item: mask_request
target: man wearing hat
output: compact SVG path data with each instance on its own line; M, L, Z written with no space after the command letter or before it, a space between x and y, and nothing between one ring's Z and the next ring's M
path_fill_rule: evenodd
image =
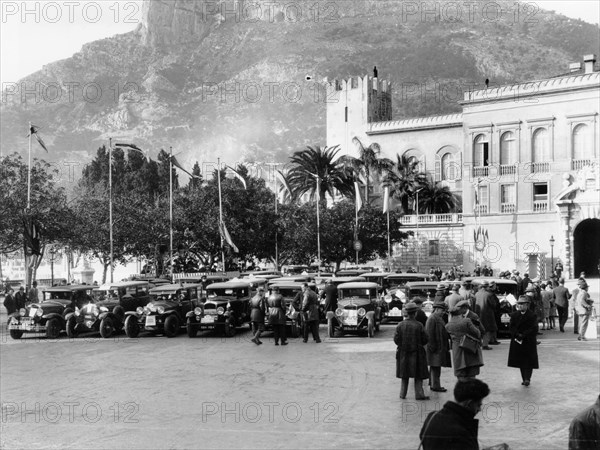
M447 306L447 309L450 310L454 308L459 301L466 300L464 297L459 294L460 285L458 283L454 283L451 288L451 293L447 296L446 296L444 301Z
M333 283L331 279L327 279L325 283L326 283L323 293L325 300L325 313L329 311L335 312L337 308L338 302L337 304L338 299L337 286Z
M452 320L447 323L446 328L452 340L452 357L455 376L460 380L476 377L480 372L480 367L483 366L483 359L480 345L477 345L476 352L472 353L467 350L463 349L460 345L464 335L467 335L476 340L479 341L482 335L480 327L471 320L468 315L472 314L477 318L476 314L472 313L468 310L469 303L465 300L459 302L450 313L454 316Z
M286 330L285 328L286 324L286 313L285 315L286 306L283 297L279 292L279 288L276 285L271 288L272 293L267 300L267 304L269 309L268 323L272 326L274 333L275 345L278 346L281 339L281 345L287 345Z
M564 326L568 318L568 314L569 300L571 296L568 289L564 286L565 280L561 277L559 280L559 286L555 287L552 292L553 296L556 306L559 318L559 327L561 332L564 332Z
M481 284L481 287L475 296L476 300L476 312L479 316L483 327L486 329L482 339L482 347L485 351L493 349L489 346L490 342L496 342L496 335L498 328L496 318L496 312L498 300L494 293L489 290L489 282L484 280Z
M445 327L443 316L448 309L446 303L434 303L433 308L433 312L428 319L426 323L425 330L428 341L426 347L427 364L430 366L430 377L429 382L431 391L440 392L445 392L448 390L440 385L441 367L451 367L451 358L449 341L450 337Z
M434 304L437 303L442 303L444 302L447 295L447 286L443 283L439 283L436 288L436 292L433 300Z
M303 329L303 342L307 344L309 332L310 331L315 342L320 344L321 340L319 334L319 301L316 293L311 289L306 281L302 286L303 297L302 310L305 314L305 325Z
M264 326L266 310L265 288L261 286L257 289L257 293L250 301L250 309L251 307L250 317L252 328L253 338L250 340L257 345L263 344L260 340L261 333L264 331Z
M539 368L537 349L537 338L538 324L537 317L528 307L530 301L528 296L520 296L517 302L518 311L511 314L509 327L511 338L508 359L508 367L514 367L520 369L522 380L522 385L529 386L533 370Z
M414 377L415 395L416 400L427 400L430 398L424 394L423 387L423 380L429 378L429 372L427 366L427 358L424 346L428 341L423 325L414 318L419 308L412 301L405 305L404 311L406 315L405 320L401 321L398 325L395 332L394 341L397 346L396 361L396 377L402 379L400 394L400 399L405 399L407 394L409 379Z
M27 300L27 296L26 296L24 287L20 285L19 291L15 294L14 299L15 303L16 311L18 311L22 308L25 308Z
M593 306L593 302L590 298L588 291L588 283L584 280L579 286L579 290L575 301L575 305L576 311L579 317L579 335L578 340L588 340L584 337L588 327L589 318L592 313Z

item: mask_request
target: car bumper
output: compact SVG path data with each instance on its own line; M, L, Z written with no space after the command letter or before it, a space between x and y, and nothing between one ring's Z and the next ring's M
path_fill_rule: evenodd
M214 315L210 314L207 314L201 317L199 316L195 316L195 319L189 321L189 325L198 330L203 329L214 329L225 325L225 316Z
M36 333L37 332L46 332L46 324L32 321L23 321L15 318L11 318L9 322L7 327L9 331L19 331Z

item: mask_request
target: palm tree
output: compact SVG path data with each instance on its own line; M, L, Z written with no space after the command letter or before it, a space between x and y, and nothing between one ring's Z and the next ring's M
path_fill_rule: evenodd
M326 203L326 193L333 198L337 190L344 196L352 197L353 193L353 185L352 180L347 174L344 166L340 160L334 161L340 146L322 148L318 146L313 147L309 146L304 150L295 152L290 158L292 167L288 172L286 177L294 197L299 197L309 192L311 201L317 197L317 188L320 199Z
M351 141L359 147L359 157L357 158L347 155L341 157L340 160L346 167L350 169L356 180L364 179L366 188L365 195L365 202L369 203L369 189L372 177L377 180L380 175L390 170L394 163L389 158L380 158L381 150L379 144L373 143L366 148L357 136Z
M459 196L452 192L448 186L445 186L440 183L436 183L431 180L428 180L422 187L419 193L419 213L436 214L444 214L458 212L461 210L461 200Z
M384 173L384 180L383 184L390 187L390 192L393 197L400 201L404 213L408 213L409 209L409 200L414 197L415 193L427 182L427 177L425 173L418 170L418 166L419 162L415 159L409 158L403 155L397 155L397 160L389 170Z

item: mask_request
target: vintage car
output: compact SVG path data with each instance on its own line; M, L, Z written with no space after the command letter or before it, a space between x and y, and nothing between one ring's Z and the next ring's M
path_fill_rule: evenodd
M282 267L282 271L283 275L288 276L301 275L304 273L308 273L309 269L311 268L307 265L288 265Z
M147 305L125 313L126 317L124 325L125 332L128 337L137 337L140 331L147 331L154 335L163 334L169 337L174 337L186 327L186 314L191 311L200 304L199 297L201 284L169 284L155 287L149 291L150 301Z
M368 337L373 337L375 332L378 331L382 318L382 310L379 298L380 292L380 288L378 284L370 282L351 282L338 285L338 307L335 312L327 311L327 317L328 335L333 338L337 329L340 333L367 331Z
M510 314L516 311L516 303L519 296L518 293L518 286L516 281L509 279L485 277L475 277L467 279L473 287L474 292L476 292L483 281L487 281L489 283L495 283L496 287L494 292L498 298L500 307L499 310L499 314L497 315L498 335L509 335Z
M177 279L176 282L187 284L202 284L203 288L200 293L200 300L205 299L206 295L204 287L214 283L223 282L229 281L232 278L222 273L205 275L195 276L187 276ZM202 280L203 276L206 276L206 281L204 284Z
M140 275L141 276L135 276L131 278L131 281L146 281L153 285L153 286L157 286L166 284L170 284L171 282L170 278Z
M66 332L69 337L76 337L79 333L94 332L99 332L103 338L108 338L122 330L126 311L134 311L139 307L145 306L149 300L149 290L154 286L146 281L127 281L105 284L93 290L94 301L87 304L66 316Z
M335 277L355 277L360 276L365 273L367 273L367 271L360 269L341 269L335 273Z
M282 277L283 275L280 271L272 270L258 270L256 271L250 271L242 272L239 277L239 278L246 279L244 278L260 277L271 276Z
M429 275L421 273L389 273L384 279L382 287L383 287L385 294L384 299L387 305L386 318L389 321L400 321L403 319L402 310L404 303L406 303L405 291L403 288L408 282L423 281L429 280Z
M195 337L200 330L216 330L228 337L234 336L237 328L250 321L250 299L255 290L250 280L231 280L227 282L215 283L208 286L206 300L191 311L186 314L186 329L189 337ZM264 285L267 280L262 280Z
M418 298L422 301L422 309L428 317L430 316L433 311L433 302L439 282L435 281L412 281L405 284L403 288L405 296L407 302L412 301Z
M57 338L66 325L66 316L92 300L92 293L94 286L86 285L67 285L63 286L48 287L43 290L43 301L30 304L11 315L8 324L9 335L14 339L20 339L24 333L39 333L44 332L48 338Z
M273 278L268 280L268 284L269 286L273 284L282 283L290 283L288 282L299 283L308 282L312 281L310 277L307 275L291 275L293 276L288 276Z
M294 338L299 337L303 326L303 314L301 310L302 302L302 290L303 282L280 282L269 285L269 296L271 292L271 289L275 286L279 287L279 292L283 297L287 307L286 316L286 335ZM265 330L271 330L272 328L268 321L268 316L265 319ZM316 287L314 283L309 283L309 288L316 292Z

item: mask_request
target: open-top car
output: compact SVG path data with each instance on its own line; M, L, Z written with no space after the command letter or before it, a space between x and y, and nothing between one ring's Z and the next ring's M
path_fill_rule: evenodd
M14 339L20 339L24 333L40 333L45 332L48 338L57 338L66 325L66 316L92 300L92 291L95 286L85 285L67 285L44 288L43 293L43 300L29 305L12 314L9 319L8 328L10 336Z
M486 281L491 284L493 283L497 286L494 292L498 298L500 307L499 310L499 314L497 317L498 335L509 335L510 314L516 311L516 307L518 296L518 286L516 281L509 279L485 277L468 278L474 289L474 293L478 290L483 281Z
M413 301L418 298L422 301L422 309L428 317L430 316L433 311L433 303L439 282L435 281L415 281L406 283L404 287L403 286L405 297L407 302Z
M279 289L279 294L282 295L286 305L286 331L287 335L295 338L299 336L303 325L303 314L301 310L302 304L302 287L305 282L280 282L269 285L269 294L271 293L271 289L276 285ZM268 322L268 316L265 319L265 329L268 330L272 329L271 325ZM316 292L316 287L314 283L308 283L310 289Z
M122 330L126 311L134 311L139 307L145 306L149 300L149 290L153 287L148 281L125 281L101 285L93 291L94 302L90 302L66 316L66 332L69 337L76 337L79 333L92 332L99 332L103 338L108 338Z
M373 337L375 332L378 331L382 318L382 310L379 298L380 288L378 284L371 282L351 282L338 285L338 307L335 312L331 311L327 312L328 335L333 338L336 330L340 331L342 334L346 332L358 332L366 330L369 337Z
M234 336L237 328L250 321L250 299L255 291L250 280L232 280L227 282L215 283L208 286L206 300L186 315L186 329L189 337L195 337L200 330L216 330L228 337ZM267 280L263 280L263 285Z
M149 291L150 301L145 307L139 307L134 311L127 312L124 327L127 337L137 337L140 331L147 331L153 334L163 334L169 337L174 337L186 327L186 314L191 311L200 304L198 297L201 289L201 284L170 284L155 287Z
M406 296L404 287L408 282L429 281L429 275L422 273L390 273L383 279L383 287L385 294L384 299L387 304L386 319L389 321L399 321L403 320L402 311L403 306L406 302Z

